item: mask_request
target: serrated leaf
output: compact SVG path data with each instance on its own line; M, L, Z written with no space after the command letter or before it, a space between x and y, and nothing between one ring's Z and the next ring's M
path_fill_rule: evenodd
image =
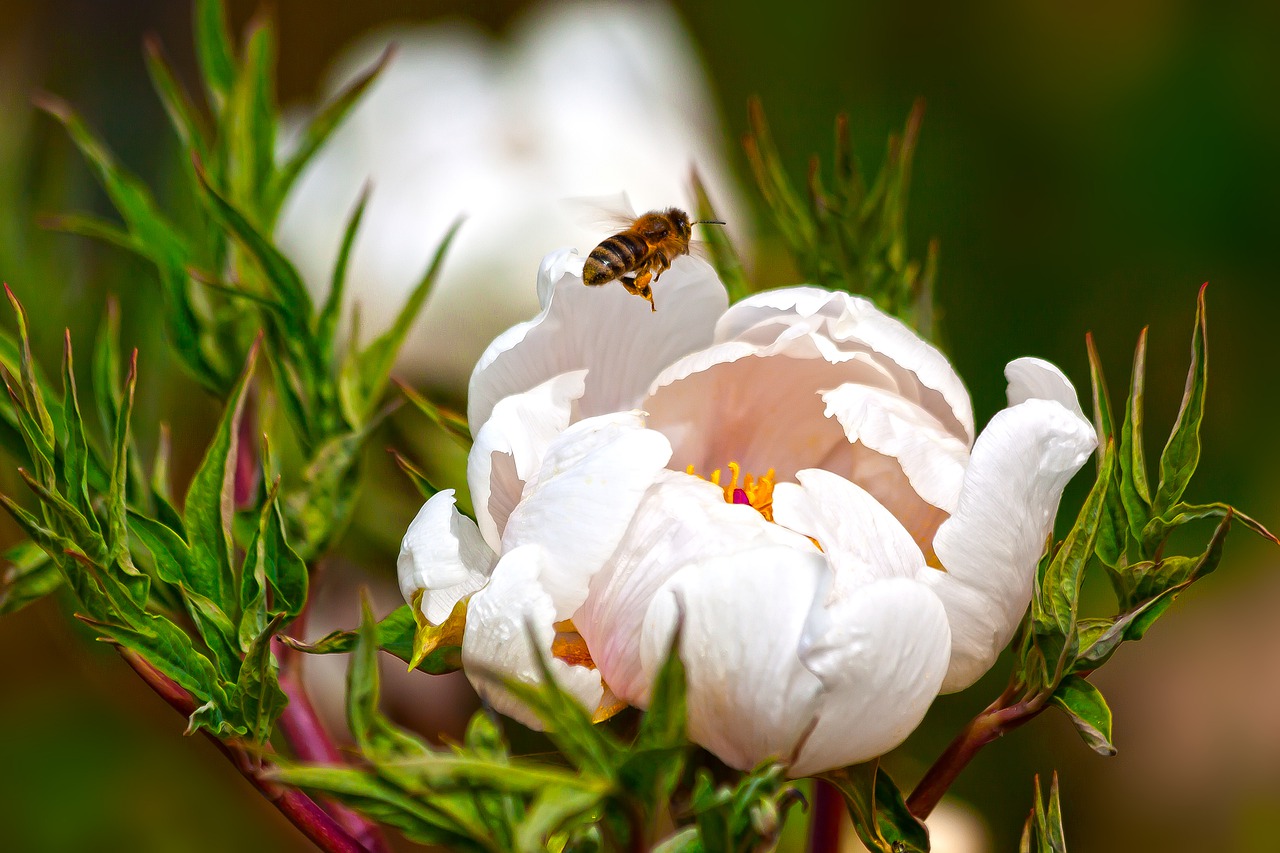
M249 645L239 671L236 687L242 713L250 736L257 742L262 743L270 737L276 721L288 703L288 698L278 684L278 666L271 652L271 641L285 618L281 614L275 616Z
M1144 398L1147 340L1147 328L1140 333L1135 352L1129 397L1121 432L1119 450L1121 482L1121 496L1132 535L1137 540L1150 516L1151 501L1148 483L1143 436Z
M821 774L823 778L835 785L844 797L849 813L859 837L870 850L882 853L926 853L929 849L928 833L923 824L910 813L900 791L889 776L879 767L878 760Z
M64 390L63 408L62 477L63 487L71 504L81 513L94 531L100 534L101 528L91 506L87 485L89 452L82 418L77 397L70 334L68 329L64 336L63 384Z
M1057 774L1055 771L1047 803L1042 801L1039 776L1035 776L1034 789L1034 805L1025 825L1020 847L1021 853L1067 853L1061 815L1060 799Z
M1200 456L1200 427L1204 414L1207 368L1207 320L1205 302L1205 288L1202 287L1198 295L1191 361L1184 393L1174 427L1160 458L1160 480L1153 502L1153 515L1160 516L1168 508L1178 503L1198 465Z
M4 567L0 577L0 616L15 612L53 592L63 584L63 577L57 566L40 546L32 541L23 541L7 550L0 559Z
M304 127L296 148L275 174L267 193L266 207L272 220L283 204L293 184L315 154L329 139L350 113L353 108L386 67L394 55L396 49L393 45L388 47L371 67L357 76Z
M251 350L243 373L234 387L212 441L190 484L184 503L183 520L191 553L192 573L200 576L199 589L209 591L208 598L219 605L234 619L238 617L238 603L231 560L233 541L231 531L234 503L234 481L239 435L239 426L256 360L257 344Z
M1105 756L1113 755L1117 752L1111 741L1112 733L1112 714L1100 691L1088 681L1076 675L1070 675L1064 678L1052 695L1050 701L1066 713L1087 745L1096 752Z

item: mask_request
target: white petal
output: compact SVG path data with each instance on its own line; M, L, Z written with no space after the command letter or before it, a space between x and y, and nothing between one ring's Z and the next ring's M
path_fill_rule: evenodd
M583 394L586 370L579 370L556 376L526 392L506 397L495 406L491 417L479 430L468 458L468 480L480 530L489 546L497 550L509 516L522 496L525 483L535 474L551 441L570 425L573 402Z
M458 601L484 586L497 558L481 537L475 523L456 511L453 488L439 492L426 502L410 525L403 539L397 565L400 588L405 600L410 603L417 590L425 591L421 600L421 611L432 624L440 624L446 619Z
M777 523L818 540L834 572L831 594L842 595L854 587L885 578L913 578L926 563L921 551L900 522L865 490L836 474L824 470L808 469L796 474L800 484L782 483L775 486L773 506L774 519Z
M479 361L470 383L467 416L474 434L488 418L497 401L510 394L522 392L566 371L589 368L585 392L578 405L581 417L634 408L654 377L669 363L710 343L714 324L727 305L727 294L709 264L687 256L679 258L655 285L656 312L644 301L615 284L586 288L565 257L558 256L543 263L549 275L560 271L545 309L532 321L499 337Z
M917 727L935 697L946 673L950 648L950 635L944 606L925 585L907 579L889 579L865 585L833 604L816 606L801 641L801 659L824 685L816 713L818 722L806 740L790 775L803 776L868 760L895 748Z
M1005 375L1008 382L1007 393L1009 407L1030 399L1054 400L1082 419L1088 420L1084 414L1073 386L1062 371L1050 362L1035 357L1023 357L1010 362L1005 369Z
M817 552L810 540L767 521L752 507L726 503L722 489L700 478L666 470L646 495L608 566L592 579L589 598L573 618L575 626L585 640L606 683L621 698L632 704L648 704L648 682L641 667L639 647L643 619L654 596L667 579L690 564L718 556L726 556L766 544L786 544L799 550Z
M548 563L540 580L555 604L556 621L570 618L586 599L590 578L603 567L617 547L647 489L652 485L670 457L670 445L662 434L644 428L640 413L632 412L589 418L570 427L550 443L538 474L527 484L523 499L510 516L501 544L504 552L532 543L541 545L556 558Z
M590 712L596 709L604 692L599 674L591 668L570 665L551 657L551 647L555 636L553 603L537 579L551 558L536 545L514 550L504 555L495 568L488 585L473 596L469 603L462 650L463 666L478 693L497 710L535 729L543 729L541 721L501 686L494 676L510 678L529 684L541 684L541 675L537 658L529 637L530 630L538 651L548 662L558 685L570 693Z
M820 683L800 662L797 649L802 630L826 567L822 555L775 545L695 564L675 575L659 593L646 617L641 640L642 663L648 678L652 678L665 659L677 620L682 620L681 655L687 671L689 736L728 764L743 771L770 757L788 761L811 723Z
M879 310L867 299L811 287L781 289L752 295L733 306L717 324L716 341L743 339L763 344L769 337L762 333L778 334L790 324L799 323L809 329L820 329L842 348L863 347L880 356L883 365L919 386L918 402L966 443L971 443L974 433L972 405L966 389L943 354L918 337L909 327ZM906 381L900 391L910 396Z
M912 488L925 501L948 512L953 510L960 490L969 453L967 444L948 431L940 422L921 407L901 397L879 389L862 385L846 384L823 394L827 416L837 418L850 442L860 442L871 450L897 460Z
M1084 463L1097 444L1094 429L1083 418L1054 401L1032 399L997 413L976 441L956 511L939 529L933 547L946 572L926 570L921 573L945 604L952 629L952 659L943 691L961 690L983 674L1009 640L1029 602L1036 566L1052 527L1063 488Z

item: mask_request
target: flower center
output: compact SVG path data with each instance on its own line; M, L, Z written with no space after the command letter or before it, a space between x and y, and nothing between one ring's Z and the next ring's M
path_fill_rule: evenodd
M756 510L768 521L773 522L772 504L775 481L775 470L771 468L761 476L757 477L749 473L743 474L740 463L730 461L726 467L730 476L728 483L722 482L722 469L717 468L705 479L723 489L725 499L727 503L748 505ZM688 474L699 477L692 463L686 470Z

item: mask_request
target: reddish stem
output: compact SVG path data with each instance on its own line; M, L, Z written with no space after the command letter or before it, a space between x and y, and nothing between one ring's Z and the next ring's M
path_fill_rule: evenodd
M308 763L335 765L343 765L345 761L311 703L296 662L296 652L273 639L273 649L281 665L279 683L289 702L278 721L280 732L296 755ZM390 853L389 844L378 826L353 810L335 801L326 800L327 810L340 825L372 853Z
M1004 694L973 719L948 746L925 774L906 801L907 808L915 817L923 821L930 814L961 772L983 747L1028 722L1047 707L1047 696L1038 694L1007 706L1012 697L1012 690L1007 690Z
M808 849L809 853L836 853L840 848L842 821L845 811L844 798L835 786L823 779L814 778L813 811L810 821Z
M263 795L310 840L326 853L373 853L354 837L312 799L299 790L280 786L267 779L264 772L269 766L233 741L223 741L206 732L206 736ZM197 709L197 704L187 691L130 649L119 648L120 655L156 693L183 716L188 717Z

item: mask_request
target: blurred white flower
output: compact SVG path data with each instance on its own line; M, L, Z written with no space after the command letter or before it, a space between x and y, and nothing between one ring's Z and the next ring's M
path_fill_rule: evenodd
M389 326L451 222L462 213L468 217L446 260L442 278L401 354L400 369L419 381L461 389L487 340L537 308L526 272L535 268L547 245L576 244L585 253L611 232L584 224L565 204L565 199L628 194L639 210L692 204L689 171L696 164L721 214L741 236L747 218L723 162L724 137L704 72L676 14L663 3L546 4L526 15L501 42L465 22L386 32L363 40L338 63L331 88L335 90L375 60L389 41L399 45L394 60L300 179L284 210L276 235L315 293L325 293L346 218L366 180L374 188L348 272L351 298L360 304L361 336L365 339Z
M467 471L477 522L459 515L448 492L430 499L405 536L399 564L402 591L408 601L421 589L425 617L436 624L470 594L462 659L478 690L502 712L533 723L530 713L483 672L537 682L535 652L523 638L527 621L562 684L600 718L626 703L644 707L678 619L683 623L681 654L688 672L689 736L740 770L773 756L799 776L866 760L894 748L915 728L938 692L962 689L982 675L1007 643L1030 599L1035 570L1065 485L1097 445L1068 380L1046 361L1019 358L1007 367L1009 403L976 439L968 393L943 355L864 299L807 286L760 293L729 307L723 287L705 262L681 257L658 283L658 312L620 287L584 288L581 258L566 251L547 256L540 275L541 314L496 338L477 365L470 384L468 417L475 439Z

